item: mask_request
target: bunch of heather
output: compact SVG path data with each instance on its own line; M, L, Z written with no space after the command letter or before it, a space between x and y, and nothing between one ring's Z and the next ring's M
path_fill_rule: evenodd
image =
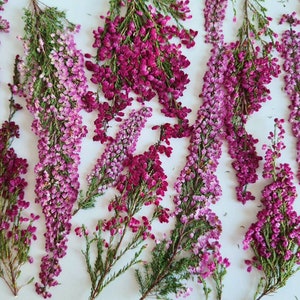
M166 176L161 165L160 154L166 153L169 156L169 148L159 144L155 144L142 154L134 156L129 156L124 162L125 169L117 181L116 186L118 193L110 202L108 206L110 217L103 220L99 220L95 231L91 237L87 229L84 225L80 228L76 228L75 231L79 236L84 235L86 242L86 248L83 252L91 282L91 291L89 299L94 300L108 284L121 275L134 265L140 261L140 255L146 246L143 242L149 237L155 239L151 231L151 224L155 218L162 222L168 222L168 211L161 206L160 203L164 195L167 188ZM133 252L132 257L123 267L116 267L117 262L130 251ZM143 208L152 206L153 213L150 216L145 214ZM92 259L95 251L95 260Z
M140 288L141 300L151 296L160 299L167 299L169 294L183 295L187 296L190 292L190 288L186 284L186 280L195 276L203 286L205 294L207 299L210 290L206 283L206 278L211 277L215 280L217 292L217 299L221 299L222 289L222 279L225 274L228 263L227 259L223 259L220 253L219 239L221 232L221 222L210 206L220 198L221 190L216 175L216 170L221 153L221 147L223 135L224 117L224 94L222 86L224 78L224 73L227 68L228 59L224 47L214 47L208 66L208 70L204 77L204 84L202 93L203 103L198 112L197 119L193 127L186 164L179 176L175 185L176 194L174 198L175 210L173 214L175 225L169 237L158 241L152 252L151 260L145 264L143 271L136 270L136 275Z
M183 71L190 63L180 50L182 45L189 47L193 46L196 32L186 30L180 25L180 21L189 18L188 1L153 1L154 8L145 1L121 1L115 0L110 2L110 10L105 20L105 24L94 31L94 39L93 47L97 49L97 53L95 57L87 53L86 58L91 58L86 64L87 69L92 72L91 81L98 86L105 98L106 102L99 102L99 95L95 96L89 92L85 98L85 104L88 110L97 109L98 114L94 139L103 142L107 140L106 130L107 124L113 118L120 119L123 115L122 111L132 104L133 100L143 103L152 99L157 96L162 108L162 112L168 117L177 119L180 126L174 135L184 136L189 135L187 115L191 111L178 100L182 95L189 81L187 74Z
M270 92L267 86L271 81L273 77L277 77L279 73L279 67L277 63L277 58L273 58L272 51L274 40L277 36L270 28L269 24L271 20L266 14L266 10L262 5L260 0L245 0L243 8L243 19L242 24L238 31L238 41L228 45L228 49L233 55L233 59L228 65L228 69L224 83L227 90L227 101L226 108L227 114L225 126L226 126L229 153L233 160L233 167L236 171L237 175L238 186L236 187L237 199L243 203L249 200L253 200L254 197L247 189L248 184L256 182L258 177L256 171L262 158L256 152L255 144L259 141L246 131L246 124L249 116L261 108L262 103L270 99Z
M280 22L281 24L288 23L290 27L289 29L285 31L282 35L279 51L284 61L283 65L283 69L285 73L284 77L285 85L285 90L291 101L289 106L290 112L289 121L292 127L292 132L296 139L296 160L298 164L298 168L297 177L300 181L300 122L299 124L300 116L300 77L299 73L300 67L300 56L299 52L300 46L300 32L295 30L295 27L300 24L300 20L296 19L296 14L295 12L289 15L283 15L283 16Z
M14 97L16 93L14 85L10 85L11 97L9 100L9 113L8 120L3 123L0 129L0 276L5 282L10 289L12 293L16 296L23 285L19 285L19 278L21 274L21 268L27 262L33 263L33 258L29 256L30 249L32 241L36 239L36 228L33 223L38 217L32 214L26 212L30 204L25 200L24 191L27 183L23 176L27 173L28 164L26 159L18 157L12 146L13 140L19 137L19 126L12 120L16 112L21 109L21 106L15 102ZM32 277L26 284L30 283L33 279Z
M79 182L78 168L80 160L79 154L82 140L86 133L86 129L82 124L82 118L79 113L81 98L86 92L87 83L84 73L84 61L82 53L77 49L73 38L78 29L67 21L64 13L52 7L41 7L36 0L32 0L30 8L25 10L24 20L25 24L25 35L23 39L24 43L25 55L24 61L19 66L22 76L22 86L25 96L28 110L32 113L34 120L31 128L38 138L38 147L39 163L35 166L36 180L36 203L40 204L45 217L45 247L46 255L42 258L40 274L40 282L36 284L36 292L46 298L50 297L49 288L58 285L56 278L61 273L60 259L66 255L68 235L70 231L73 206L78 196Z
M135 152L138 138L146 122L147 118L151 117L151 108L144 107L139 110L132 110L127 119L122 124L115 138L116 139L110 139L105 148L101 156L97 161L92 171L87 177L88 185L87 192L86 190L85 195L82 191L78 200L78 206L73 214L76 214L79 210L94 207L97 198L103 195L106 189L116 184L121 174L124 167L124 161Z
M293 203L297 197L296 189L293 183L293 174L289 165L285 163L278 164L277 161L285 147L283 140L284 137L283 120L275 119L274 133L270 132L269 139L271 142L271 146L263 146L266 150L263 177L271 180L271 182L263 188L261 201L263 208L257 213L257 223L252 223L247 232L244 241L244 249L252 248L254 255L251 260L245 260L250 272L253 266L258 269L262 274L254 299L258 300L267 295L275 292L286 284L287 280L296 272L299 270L300 258L300 219L293 207Z

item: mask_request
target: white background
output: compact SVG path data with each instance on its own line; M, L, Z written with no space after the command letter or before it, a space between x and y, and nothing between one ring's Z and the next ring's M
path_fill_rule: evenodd
M223 300L251 300L260 276L256 271L247 274L244 259L251 257L251 253L242 250L242 240L249 225L255 220L258 209L260 193L265 183L260 174L260 180L250 188L257 197L256 201L242 205L236 201L234 189L236 183L234 172L231 167L231 162L226 153L226 144L222 156L217 174L223 190L223 196L214 208L223 222L222 247L222 254L229 258L231 263L224 282ZM5 6L3 16L9 20L11 27L9 34L1 33L0 38L1 42L0 49L0 122L6 118L8 93L7 83L11 81L14 57L17 53L23 55L21 42L16 37L23 34L22 10L30 1L20 0L16 1L10 0ZM203 74L206 70L206 63L209 57L210 46L204 43L203 18L203 1L191 0L193 19L186 22L186 26L199 31L195 47L184 52L191 62L188 72L191 80L182 100L185 105L193 109L190 119L192 123L202 101L197 97L201 91ZM59 278L60 286L51 289L54 300L83 300L89 297L89 280L81 251L85 243L72 232L70 236L68 254L61 262L63 270ZM91 46L93 41L92 30L103 23L98 16L106 14L109 1L101 0L73 0L55 1L45 0L44 3L64 9L70 21L81 24L81 31L76 37L79 46L84 52L95 53ZM277 117L287 119L289 100L282 89L284 85L281 75L278 79L274 79L270 86L272 93L272 100L264 104L261 111L250 117L247 128L259 141L257 148L260 155L264 155L261 149L262 144L267 143L267 136L273 127L273 119ZM35 177L33 168L37 161L36 138L30 129L32 117L25 109L18 113L15 119L21 128L21 139L15 141L14 145L19 155L28 159L30 165L29 172L26 178L29 183L25 197L32 202L30 209L40 214L40 207L34 204L34 185ZM98 298L114 300L125 299L139 299L138 287L135 283L133 269L108 286ZM86 176L91 169L97 157L101 155L103 148L92 140L94 114L83 113L85 124L89 126L90 133L84 141L82 152L82 163L80 168L82 185L84 189ZM173 142L174 150L172 157L164 162L171 188L185 162L187 140ZM40 257L44 256L43 239L44 226L42 217L38 225L38 241L33 243L31 254L35 260L34 264L24 266L22 280L26 281L32 276L38 279ZM106 205L114 191L110 191L99 200L95 209L78 213L72 221L74 228L84 223L90 226L95 224L97 219L105 216ZM291 0L284 6L276 0L266 0L265 4L274 20L272 27L280 34L286 27L277 25L282 13L300 12L300 1ZM144 151L157 137L149 130L153 125L164 121L159 114L159 109L155 101L151 105L154 110L154 115L147 124L138 145L137 153ZM300 299L300 271L275 295L271 297L275 300L289 300ZM284 152L281 161L290 163L294 171L296 171L295 156L295 139L291 136L290 125L285 123L287 148ZM225 41L235 40L237 24L232 23L233 13L230 2L225 23ZM34 285L30 284L20 291L18 299L25 300L43 299L35 293ZM0 279L0 300L14 299L7 286ZM200 287L191 281L193 292L189 299L204 299ZM165 205L172 207L172 189L163 201ZM300 213L299 199L295 204L296 210ZM156 228L158 232L167 228ZM240 10L238 9L238 24ZM212 293L211 299L216 299ZM22 98L19 103L24 104Z

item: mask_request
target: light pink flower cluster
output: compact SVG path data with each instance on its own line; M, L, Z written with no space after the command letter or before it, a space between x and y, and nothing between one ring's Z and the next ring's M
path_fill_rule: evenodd
M300 24L300 20L296 16L295 12L289 15L284 15L280 21L281 24L286 23L290 24L290 28L282 34L281 42L279 46L279 50L282 57L284 61L283 65L283 69L285 73L284 77L285 83L285 90L289 97L291 102L289 106L290 112L289 121L292 126L292 132L296 139L296 160L298 164L298 168L297 177L300 181L300 32L296 30L296 26Z
M279 288L284 286L289 277L293 275L298 269L297 264L300 264L300 218L292 207L297 195L296 189L293 183L293 173L290 167L287 163L276 163L282 151L285 147L283 140L284 137L283 120L275 119L274 133L270 132L269 139L271 142L271 146L264 145L266 152L263 173L263 177L267 179L271 179L271 183L265 186L262 192L261 202L264 207L257 213L257 221L250 226L245 236L244 243L244 249L252 248L255 256L250 260L246 260L249 272L253 266L264 273L257 292L263 295L275 292Z
M128 157L132 155L136 148L137 141L142 129L145 125L147 118L151 117L152 108L144 107L138 110L132 110L127 119L122 124L115 138L116 139L110 139L107 144L102 155L97 161L92 171L87 177L88 185L88 189L85 196L79 199L78 208L74 213L76 213L78 209L93 207L96 200L95 198L102 195L108 187L115 185L119 178L124 167L124 162Z
M86 93L87 83L84 73L84 59L82 53L77 49L74 40L74 32L67 29L63 31L51 33L52 40L48 45L40 38L38 53L48 61L47 67L52 69L51 74L46 74L42 66L37 65L35 70L26 70L26 64L21 69L26 79L29 72L31 80L27 80L25 88L27 107L34 117L32 128L38 139L38 147L39 161L35 168L36 177L36 202L42 206L46 224L45 240L45 249L47 254L42 258L40 276L40 283L36 283L36 292L46 298L51 296L47 289L58 284L56 278L61 272L59 260L66 255L67 245L67 237L70 232L73 205L77 199L79 187L78 167L80 162L80 156L81 142L86 133L86 129L82 124L82 118L79 113L81 97ZM30 40L25 42L25 48L29 46ZM38 94L35 89L43 85ZM46 53L51 53L46 58Z

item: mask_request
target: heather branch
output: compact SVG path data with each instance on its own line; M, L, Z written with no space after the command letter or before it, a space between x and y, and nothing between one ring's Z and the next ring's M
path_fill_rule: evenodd
M79 236L85 235L86 248L83 252L91 282L91 289L90 300L95 299L106 286L133 266L142 261L138 258L146 246L141 244L149 237L153 238L151 231L151 225L154 219L159 219L162 223L168 220L166 212L159 204L161 197L164 193L167 185L159 157L159 151L163 153L166 149L162 146L157 144L144 153L136 156L127 158L125 164L127 173L121 175L117 182L116 187L120 193L111 200L108 209L112 214L111 218L99 221L92 239L89 235L85 226L74 229ZM115 264L129 251L134 253L129 262L114 272ZM150 205L154 205L154 211L150 218L140 215L142 208ZM96 253L96 258L92 264L91 256L91 246Z
M33 278L21 286L18 281L21 274L21 270L23 265L28 262L32 263L33 259L29 256L32 240L36 240L35 232L37 228L32 225L38 217L32 214L28 218L26 215L26 210L29 206L29 202L24 200L24 190L27 184L22 175L26 174L28 165L26 160L18 157L15 152L12 146L14 138L19 138L19 127L13 122L13 118L16 112L21 109L21 106L15 102L14 97L17 93L16 88L17 69L15 67L14 82L10 85L11 96L9 100L9 115L7 121L4 122L0 130L0 224L0 276L5 282L15 297L23 286L32 282Z
M283 125L283 120L275 119L274 132L270 132L269 139L272 142L270 146L263 146L266 151L263 173L264 178L272 179L270 184L266 185L262 192L262 197L261 201L263 205L263 209L257 213L257 223L252 223L247 232L244 241L244 249L252 248L254 254L253 259L245 261L248 266L248 271L251 271L252 267L257 268L262 274L253 299L258 300L267 295L274 293L286 284L289 278L299 270L300 244L300 230L299 226L300 218L293 208L293 203L297 197L296 189L293 183L293 174L288 164L278 164L278 159L285 146L283 142L284 132Z

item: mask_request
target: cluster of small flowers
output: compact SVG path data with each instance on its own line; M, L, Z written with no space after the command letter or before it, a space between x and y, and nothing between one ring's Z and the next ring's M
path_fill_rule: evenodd
M216 174L216 170L221 153L221 149L225 114L224 105L224 92L223 88L224 74L226 70L229 59L226 54L224 47L217 47L212 49L212 54L208 63L208 70L204 77L204 84L202 93L203 103L198 112L198 116L193 128L189 149L190 153L187 158L187 162L174 186L178 194L174 200L176 207L175 214L184 227L189 223L198 224L202 229L205 224L207 230L197 233L196 228L187 238L192 241L192 250L193 254L199 257L199 265L190 268L191 273L199 276L202 280L213 274L218 264L228 263L227 259L222 258L219 251L220 245L218 241L222 230L221 222L215 213L209 207L221 197L221 189Z
M205 18L204 28L206 32L205 37L205 42L208 43L215 43L222 42L224 38L223 31L223 22L225 18L226 10L228 2L228 0L206 0L205 2L204 13L204 20Z
M0 32L7 32L5 33L9 32L10 25L8 21L1 16L0 17ZM3 11L4 10L3 5L9 1L7 0L1 0L0 3L0 11Z
M99 112L96 122L96 135L94 139L106 141L105 126L114 116L120 119L122 110L131 105L133 100L132 92L136 94L136 100L140 102L150 101L156 94L162 107L162 112L167 116L181 120L181 131L188 127L186 118L191 109L182 106L178 99L183 93L189 80L187 74L182 71L190 64L180 49L182 44L191 47L194 43L193 39L197 33L191 30L180 29L174 25L168 25L170 17L161 15L149 7L145 6L150 16L138 11L133 12L140 22L128 21L128 17L116 16L113 20L110 16L105 18L105 25L94 31L95 40L93 47L97 48L96 62L86 61L86 68L92 72L91 82L100 86L103 93L108 102L96 104L93 94L88 93L85 100L87 107L97 107ZM173 38L177 38L182 42L178 44L169 42ZM90 54L85 55L90 58Z
M295 12L289 15L283 15L282 19L280 20L280 24L287 23L290 25L290 29L286 30L282 35L281 42L279 46L279 51L281 55L284 60L283 67L285 74L284 78L285 82L285 90L289 97L291 102L289 106L290 112L289 121L292 126L292 131L297 140L296 143L296 160L298 164L298 168L297 177L300 181L300 122L299 124L300 116L300 57L299 51L300 47L300 32L296 32L295 27L300 24L300 20L296 16Z
M161 145L154 145L142 154L134 156L128 155L127 159L123 162L127 172L121 175L116 185L117 190L120 192L120 196L111 201L108 207L109 211L115 211L119 217L122 213L126 215L122 220L122 221L127 223L132 232L137 232L143 225L142 235L145 240L149 235L153 237L151 233L151 227L149 219L145 216L143 216L141 221L134 218L133 216L137 214L142 208L143 206L156 205L154 216L158 218L162 222L168 222L168 217L167 210L162 208L160 204L165 193L168 185L164 171L161 165L160 154L170 155L168 147ZM104 227L111 230L111 226L107 226L107 222L110 224L115 223L115 217L114 219L104 222Z
M146 122L147 118L151 117L151 113L152 109L147 107L143 107L138 110L132 110L127 119L122 124L115 138L110 140L106 146L103 153L96 163L92 171L87 177L88 185L88 189L84 198L79 200L78 209L82 208L86 208L94 206L95 198L102 195L108 187L115 185L124 167L123 161L129 156L132 155L135 150L138 138Z
M10 100L10 112L9 119L3 123L0 129L0 245L0 275L8 285L14 295L17 295L20 287L17 281L21 266L28 261L32 264L33 260L29 255L32 240L36 240L36 227L32 224L39 218L32 213L28 218L25 213L30 204L24 198L24 190L27 185L27 183L23 176L27 173L28 165L27 160L22 158L18 157L12 146L12 142L14 138L19 138L19 127L12 119L15 113L22 107L13 100L13 90L11 87L12 96Z
M45 219L46 226L45 239L45 249L47 254L42 258L40 276L41 283L36 283L36 291L45 298L52 297L47 289L58 284L56 278L62 271L58 260L66 255L67 245L67 237L70 232L71 226L72 208L78 196L79 184L78 168L80 161L81 142L86 133L86 128L82 124L82 118L79 113L81 106L80 102L87 89L87 82L84 72L84 58L82 53L76 49L74 34L78 29L63 28L59 31L48 33L51 36L40 36L38 43L38 49L31 49L32 38L24 39L24 46L28 55L33 51L38 51L40 59L48 63L41 65L37 60L33 69L26 69L28 64L32 64L31 58L26 57L20 68L21 73L25 79L24 92L26 97L27 107L34 117L32 128L38 139L38 147L39 161L35 168L35 173L37 174L35 190L37 203L41 204ZM45 11L39 10L39 14L47 14L47 7ZM51 39L48 43L46 38Z
M249 115L259 110L264 102L271 99L270 94L270 90L266 87L271 81L273 77L277 77L280 71L277 58L272 57L271 52L271 45L264 46L264 54L261 56L261 49L257 46L254 50L252 45L242 45L238 42L227 45L229 51L233 53L232 59L229 63L224 84L227 93L226 110L227 113L225 125L226 129L229 153L233 160L232 167L236 170L237 176L238 186L236 187L237 199L243 203L254 199L253 195L247 190L247 185L251 183L255 183L258 178L257 171L261 158L257 153L255 144L259 141L246 131L246 123ZM246 43L255 43L253 41Z
M245 261L248 266L248 271L255 267L266 274L268 274L263 282L266 288L262 289L262 293L275 292L277 288L282 287L288 278L299 268L294 265L300 264L300 218L292 207L297 195L296 189L293 183L293 173L289 165L285 163L277 164L277 161L285 147L283 140L284 136L283 119L275 119L275 131L270 133L269 138L271 142L271 146L263 146L266 150L265 161L263 173L263 177L267 179L272 179L272 182L263 188L261 202L264 208L258 212L257 217L258 221L250 226L245 236L244 243L244 249L251 248L254 252L254 257L250 260Z

